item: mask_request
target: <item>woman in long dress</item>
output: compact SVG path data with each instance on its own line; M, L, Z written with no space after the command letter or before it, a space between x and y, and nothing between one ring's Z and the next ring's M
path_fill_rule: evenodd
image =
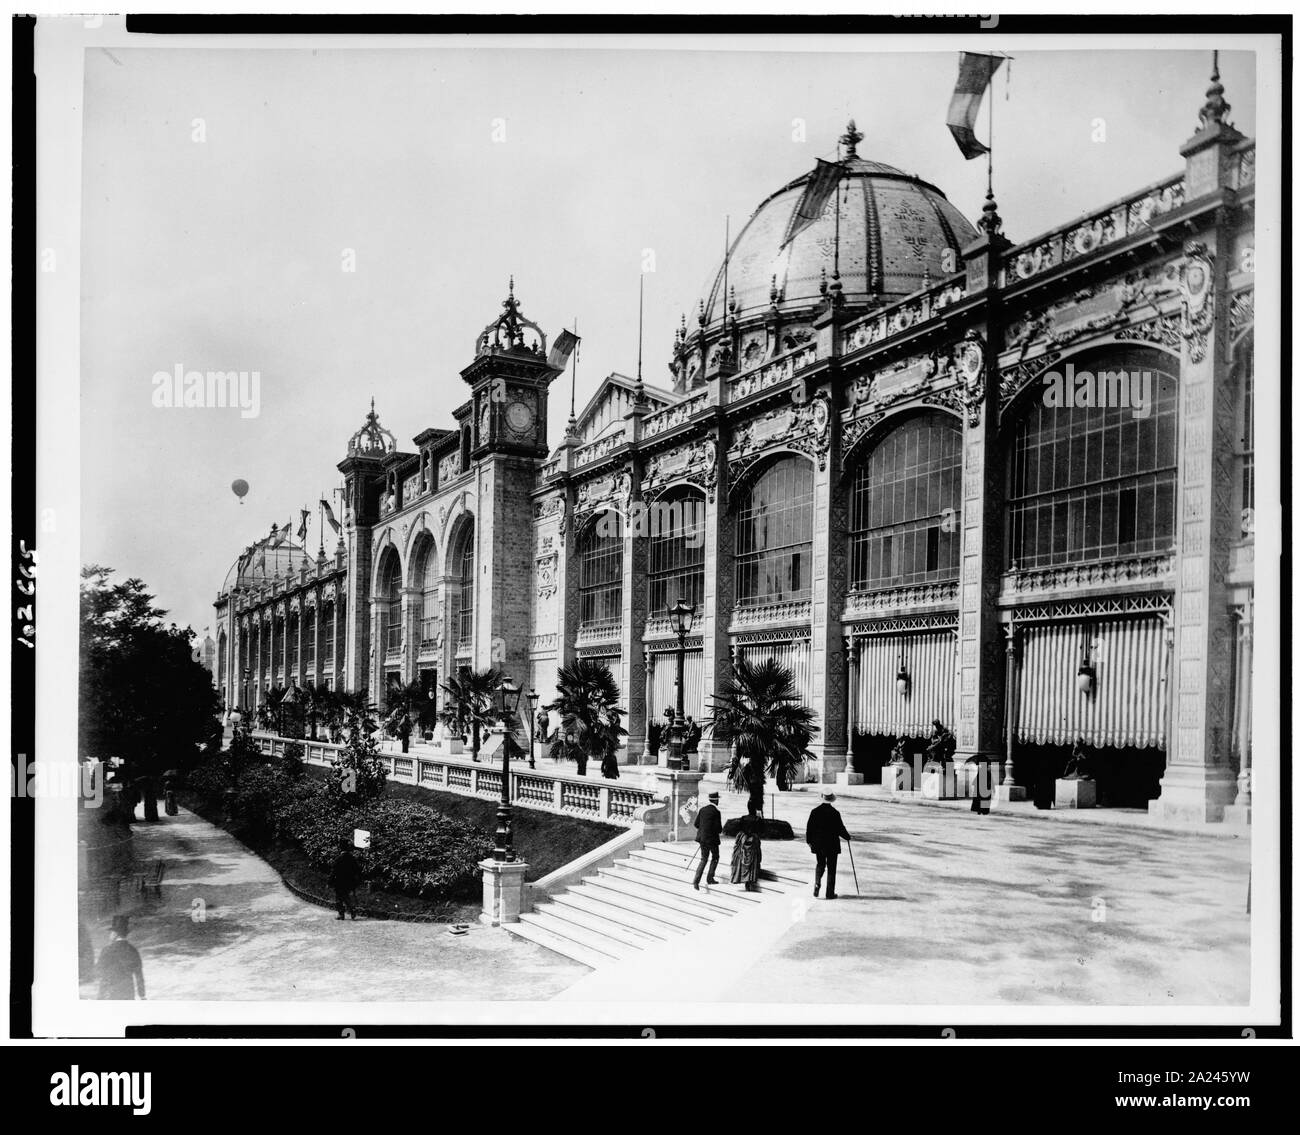
M746 891L757 891L762 858L760 833L761 821L757 814L755 804L749 803L748 815L740 820L731 858L732 871L731 880L733 884L744 882Z

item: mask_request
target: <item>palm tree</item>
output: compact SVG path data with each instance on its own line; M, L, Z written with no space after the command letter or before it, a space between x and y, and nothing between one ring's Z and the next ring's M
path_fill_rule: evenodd
M621 739L628 733L621 723L624 710L617 705L621 690L608 666L598 660L578 658L572 665L560 668L557 680L558 699L546 707L559 713L560 723L551 751L553 758L575 760L579 774L585 774L588 759L593 757L605 764L613 761ZM608 777L610 770L608 766L604 769Z
M482 726L491 726L495 696L502 683L503 673L493 668L474 671L466 667L461 670L458 678L449 679L443 686L444 690L459 708L462 718L470 724L472 731L472 761L478 761Z
M810 753L807 746L819 730L813 723L816 714L802 703L791 670L770 659L755 663L742 659L735 664L731 675L711 700L712 720L706 724L714 738L732 749L728 777L732 789L747 792L756 812L762 813L766 777L774 777L780 790L788 789Z

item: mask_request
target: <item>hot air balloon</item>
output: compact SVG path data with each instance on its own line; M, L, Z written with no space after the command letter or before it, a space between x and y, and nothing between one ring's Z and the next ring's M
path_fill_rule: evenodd
M246 480L242 479L237 479L232 482L231 489L239 499L239 503L243 505L243 498L249 490L249 486Z

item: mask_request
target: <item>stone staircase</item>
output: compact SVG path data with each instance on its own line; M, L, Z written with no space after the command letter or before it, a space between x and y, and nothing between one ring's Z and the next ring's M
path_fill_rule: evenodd
M696 845L688 843L650 843L563 892L551 895L515 923L503 924L504 930L595 969L619 963L700 929L757 910L766 901L808 888L809 881L762 870L759 893L745 891L743 885L726 883L694 891L692 884L696 863L689 863ZM729 856L724 852L716 872L719 880L730 878Z

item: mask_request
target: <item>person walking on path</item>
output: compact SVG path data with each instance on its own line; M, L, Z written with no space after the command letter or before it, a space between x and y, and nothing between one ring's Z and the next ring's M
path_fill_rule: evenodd
M112 921L112 938L100 953L97 966L99 989L98 1000L127 1000L146 999L141 958L137 949L128 941L129 921L126 915L116 915Z
M412 724L411 719L408 713L403 713L398 723L397 732L401 742L401 752L406 755L409 751L409 742L412 731Z
M732 855L732 883L744 883L746 891L759 891L758 883L761 867L761 820L757 814L756 805L751 801L748 806L748 814L740 820Z
M815 878L813 892L816 898L819 894L824 872L827 880L826 900L838 898L835 890L837 861L840 850L840 839L851 840L838 811L832 806L836 798L833 792L825 791L821 794L823 802L810 812L806 832L806 840L810 849L816 858Z
M719 793L715 791L709 794L707 804L697 812L694 818L694 825L697 831L696 841L699 846L700 860L694 878L694 889L699 890L701 879L704 875L707 861L708 872L705 880L707 885L717 885L716 872L719 860L722 823L720 812L717 806L719 801Z
M344 844L339 854L334 861L327 879L334 890L339 920L345 920L345 912L351 914L352 919L356 920L356 910L353 894L361 879L361 870L349 846Z

